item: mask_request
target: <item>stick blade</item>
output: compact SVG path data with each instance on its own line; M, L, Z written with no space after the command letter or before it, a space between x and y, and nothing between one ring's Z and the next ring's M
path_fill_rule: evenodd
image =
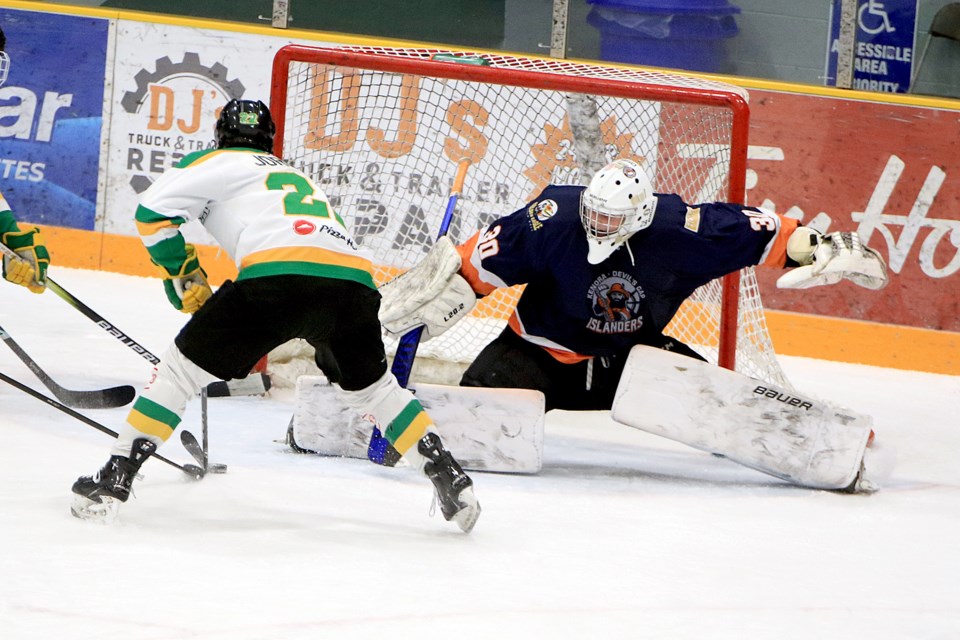
M87 409L98 409L122 407L132 402L136 395L136 390L131 385L124 385L100 390L84 391L75 391L64 389L51 389L58 400L69 407Z
M207 388L207 393L208 397L222 397L237 396L260 395L267 392L271 387L270 377L263 373L256 373L250 375L245 378L236 380L214 382L209 384Z
M189 431L183 429L180 433L180 437L181 443L187 452L202 466L206 464L205 457L202 448L194 435Z

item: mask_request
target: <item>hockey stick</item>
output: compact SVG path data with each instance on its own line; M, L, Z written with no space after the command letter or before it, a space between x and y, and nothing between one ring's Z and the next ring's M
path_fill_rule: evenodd
M151 364L158 365L161 359L137 342L65 289L51 278L47 276L45 280L47 287L73 307L78 310L108 333L115 337L137 353ZM269 378L264 374L253 374L243 379L211 384L210 397L216 397L236 395L254 395L265 393L270 387ZM20 259L18 255L0 242L0 252L10 257Z
M78 310L106 331L137 352L145 359L155 365L160 362L159 358L124 333L62 287L50 277L46 275L45 282L46 286L65 301ZM11 258L23 259L11 249L0 243L0 252Z
M53 394L59 401L71 407L97 409L119 407L130 403L136 395L135 389L131 386L127 385L88 391L67 389L56 383L13 339L7 331L0 327L0 337L21 360Z
M0 379L14 387L38 399L95 429L115 438L119 437L117 432L73 410L56 400L36 391L31 388L0 372ZM205 473L202 468L190 464L180 465L156 453L151 456L183 472L194 479L201 479Z
M208 408L207 401L208 397L220 397L244 395L257 395L269 389L271 385L269 377L264 374L253 374L245 379L236 381L236 385L230 389L227 382L219 381L211 383L201 390L201 411L202 445L198 443L196 438L190 431L182 430L180 436L181 442L184 447L202 467L205 472L221 474L227 472L227 465L220 463L210 463L208 452L209 447L208 428Z
M201 390L201 413L202 435L202 447L197 441L195 436L190 432L185 430L181 431L180 441L184 447L200 464L205 472L220 474L227 472L227 465L219 463L209 463L209 450L207 408L207 389Z
M202 447L198 442L195 436L187 430L182 430L180 437L183 446L203 468L204 472L217 473L225 473L228 465L219 463L209 463L208 448L208 414L207 401L208 397L223 397L245 395L258 395L270 389L271 385L269 377L264 374L252 374L245 379L233 381L237 383L230 387L228 382L218 381L211 383L201 390L201 409Z
M391 371L402 387L407 387L423 330L422 325L409 331L400 338L392 366ZM466 173L471 163L470 159L463 159L459 163L443 218L441 222L438 238L444 236L448 231L464 182Z
M272 384L268 374L254 372L242 379L223 381L218 381L211 383L207 386L207 396L211 398L220 397L232 397L239 396L260 395L271 389Z
M73 295L64 289L56 282L48 276L46 280L47 287L64 300L82 313L111 335L115 337L152 364L156 365L160 362L159 358L93 310Z
M46 277L46 281L49 288L75 308L79 310L99 326L122 342L156 367L160 362L159 358L97 313L50 278ZM270 388L269 378L264 374L255 373L243 379L212 383L211 397L216 397L236 395L256 395L264 393Z

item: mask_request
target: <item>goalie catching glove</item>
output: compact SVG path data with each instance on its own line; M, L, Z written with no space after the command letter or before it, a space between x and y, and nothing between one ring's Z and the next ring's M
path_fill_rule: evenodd
M45 277L50 261L50 256L37 227L23 231L11 231L3 234L0 240L17 254L18 258L13 258L5 254L3 258L3 277L12 283L27 287L32 293L42 293L46 287Z
M200 265L195 246L191 244L185 244L186 258L177 273L166 275L164 282L165 290L170 303L177 309L185 313L194 313L212 296L212 289L208 283L206 274Z
M778 279L777 284L779 288L803 289L817 286L835 284L844 278L867 289L882 289L888 282L887 266L878 252L866 246L856 232L839 232L823 235L807 227L798 227L788 239L787 255L801 265L789 271Z
M418 326L423 326L426 339L439 336L470 312L476 302L476 294L467 282L458 273L461 263L460 255L448 237L442 236L422 262L378 288L382 296L379 318L381 323L389 333L402 334Z

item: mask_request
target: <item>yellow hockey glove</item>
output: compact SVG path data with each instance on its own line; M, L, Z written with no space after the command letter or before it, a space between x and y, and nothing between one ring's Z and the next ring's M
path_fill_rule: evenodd
M179 272L175 275L168 275L164 281L165 291L170 302L177 309L185 313L195 313L212 296L212 289L208 283L206 274L200 265L195 246L191 244L185 244L187 256Z
M4 255L3 262L3 275L5 279L16 284L27 287L33 293L43 293L46 286L45 277L47 269L50 263L50 256L37 227L21 231L12 231L3 234L0 240L17 254L19 258L14 258Z

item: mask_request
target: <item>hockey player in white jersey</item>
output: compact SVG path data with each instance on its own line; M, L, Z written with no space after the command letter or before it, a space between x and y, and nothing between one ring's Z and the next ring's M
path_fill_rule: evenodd
M17 258L4 255L2 259L2 272L5 279L13 283L26 287L33 293L43 293L46 287L45 274L50 262L50 256L37 227L20 229L9 205L0 193L0 242L16 252ZM0 28L0 87L5 83L10 69L10 56L5 52L6 40L2 27Z
M177 429L187 401L210 382L244 377L269 350L296 337L315 346L319 368L342 389L344 402L375 419L397 451L432 480L444 517L469 532L481 513L470 479L442 444L430 418L410 391L401 388L387 367L378 315L380 297L371 274L372 262L352 238L325 195L309 177L271 154L275 127L267 107L261 102L232 100L223 107L216 124L216 149L191 153L144 192L136 213L136 225L153 262L163 270L166 295L176 308L193 315L179 333L134 404L105 465L96 474L79 478L74 485L73 514L81 518L112 518L126 499L141 465ZM238 276L212 292L193 245L186 243L179 226L196 219L237 263Z

